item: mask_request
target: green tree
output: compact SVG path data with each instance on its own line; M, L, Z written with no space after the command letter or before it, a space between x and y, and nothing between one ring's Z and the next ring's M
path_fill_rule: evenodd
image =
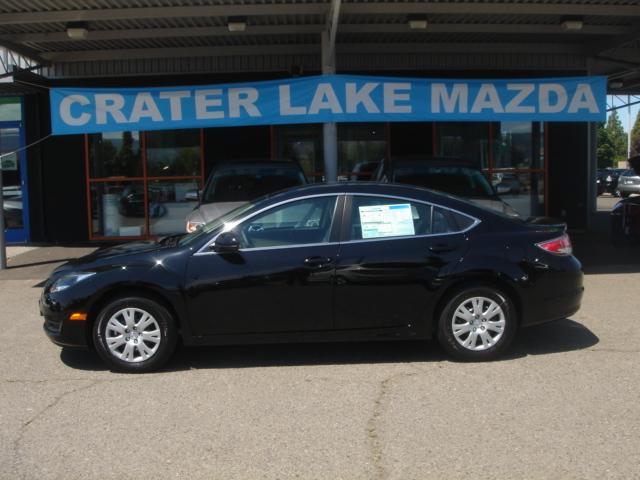
M615 155L615 148L612 141L605 123L599 123L597 130L597 152L596 150L598 168L602 169L613 166Z
M631 144L630 148L631 152L631 157L635 156L640 155L640 110L636 117L634 125L631 132Z
M609 139L614 150L614 161L616 164L621 161L625 161L627 158L627 135L624 130L616 110L615 110L610 114L605 127L607 131Z

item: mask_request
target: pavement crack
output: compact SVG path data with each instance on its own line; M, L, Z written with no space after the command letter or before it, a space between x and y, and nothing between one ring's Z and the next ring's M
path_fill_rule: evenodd
M383 457L383 447L379 432L379 422L385 413L388 406L387 399L394 382L400 378L414 376L418 374L414 372L406 372L404 373L391 375L382 380L379 385L379 391L374 401L372 413L367 422L367 435L371 460L375 472L373 478L377 480L383 480L388 478L388 472L384 464Z
M20 446L24 436L28 427L41 417L54 408L65 398L69 396L91 388L102 382L99 380L93 380L89 384L69 390L58 395L49 403L29 419L23 423L13 443L13 463L17 474L20 472L21 461ZM25 473L21 472L20 478L25 478Z

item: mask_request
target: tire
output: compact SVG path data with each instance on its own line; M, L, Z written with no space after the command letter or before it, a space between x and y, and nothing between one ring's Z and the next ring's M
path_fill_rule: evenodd
M628 198L630 195L630 193L626 192L620 191L620 196L623 198Z
M176 324L171 314L164 306L153 300L143 297L132 297L114 299L102 308L93 326L93 339L96 350L100 356L113 370L130 373L142 373L156 370L166 363L175 350L178 335Z
M446 302L441 312L438 324L438 339L443 348L457 360L470 361L481 361L494 359L499 356L508 348L514 337L517 327L517 317L513 303L507 295L497 289L483 286L469 286L453 294ZM469 318L464 318L456 313L464 308ZM471 310L476 308L478 304L478 317ZM486 313L493 309L493 314L485 316L481 313ZM457 328L454 334L454 324Z

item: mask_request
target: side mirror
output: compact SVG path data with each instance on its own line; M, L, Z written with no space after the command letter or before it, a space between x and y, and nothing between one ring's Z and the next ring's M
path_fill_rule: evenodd
M219 235L212 246L212 248L215 252L222 253L233 253L238 252L240 247L240 243L237 236L234 232L230 231L228 232L224 232Z

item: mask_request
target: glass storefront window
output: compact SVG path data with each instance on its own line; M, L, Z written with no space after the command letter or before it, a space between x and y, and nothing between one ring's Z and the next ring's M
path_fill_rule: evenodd
M146 145L147 175L153 177L182 176L200 176L200 137L199 130L176 130L174 131L159 131L146 133Z
M2 169L3 183L2 194L4 202L3 209L5 228L10 229L19 229L23 227L23 198L21 182L20 162L18 153L13 153L2 157ZM20 132L19 128L0 128L0 154L5 154L9 152L14 152L20 148Z
M474 122L444 122L436 124L436 156L448 157L465 160L470 162L478 168L484 169L489 168L489 151L488 147L489 135L489 125L486 123Z
M301 166L309 182L319 182L323 180L323 161L322 140L323 136L322 129L322 125L310 124L312 125L287 125L274 127L275 131L275 141L274 156L278 159L287 159L295 161Z
M141 149L140 144L139 132L107 132L105 133L89 135L90 177L95 178L124 177L141 177L143 173Z
M387 145L385 130L385 125L381 123L372 124L338 124L338 180L371 180L374 173L380 162L386 157Z
M142 181L136 182L98 182L92 183L90 188L92 217L91 230L93 237L136 237L145 235L145 218L144 185Z
M167 235L185 231L186 218L197 203L199 186L197 180L155 180L148 182L147 187L149 210L149 226L151 235Z
M544 215L545 196L544 173L533 173L529 172L525 173L496 172L491 175L492 182L499 196L503 200L514 208L522 217L526 218L530 216L539 216Z
M7 98L0 97L0 121L20 121L22 118L22 106L20 98L16 97L5 97Z
M539 123L525 122L503 122L493 124L493 168L498 169L508 168L525 169L536 169L541 168L542 160L540 153L540 130Z
M198 191L202 184L200 130L180 130L176 131L106 133L87 136L89 156L89 170L91 226L91 238L145 237L150 235L157 236L185 232L186 217L198 200Z

